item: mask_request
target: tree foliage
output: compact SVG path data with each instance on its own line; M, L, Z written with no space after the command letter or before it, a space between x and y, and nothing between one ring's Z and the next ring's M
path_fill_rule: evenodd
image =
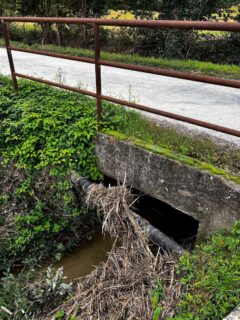
M223 17L228 18L232 12L230 8L234 5L238 5L240 1L236 0L169 0L164 0L162 4L161 11L161 18L168 19L174 19L203 20L211 18L212 14L217 14Z
M49 16L66 16L93 17L100 16L107 12L110 9L131 11L137 16L150 18L153 12L156 13L156 12L160 13L160 18L167 19L187 19L198 20L209 19L212 14L218 14L223 17L228 18L231 13L231 7L235 5L239 5L239 0L155 0L151 1L145 0L115 0L117 1L105 0L101 1L95 0L68 0L70 1L62 0L58 1L54 0L42 0L38 1L32 0L12 0L8 1L2 0L1 11L9 10L13 13L20 15Z
M75 1L77 0L68 0L70 1L62 0L58 1L54 0L42 0L38 1L32 0L19 0L15 1L11 0L2 4L2 10L6 12L9 11L13 14L24 16L30 16L28 15L37 16L84 16L89 17L102 15L108 8L106 1L102 1L92 0L89 1L85 0Z

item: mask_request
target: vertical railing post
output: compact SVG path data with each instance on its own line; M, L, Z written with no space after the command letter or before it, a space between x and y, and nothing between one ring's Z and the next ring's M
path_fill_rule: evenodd
M15 69L12 54L10 47L10 38L9 34L8 23L7 23L2 20L3 30L5 42L8 57L11 73L13 86L15 91L18 92L18 85L17 78L15 74Z
M97 106L98 120L99 124L99 128L101 128L102 120L102 101L101 97L102 93L101 76L101 65L99 64L100 56L100 40L99 29L99 25L95 23L93 27L94 29L94 38L95 58L95 64L96 84L96 92Z

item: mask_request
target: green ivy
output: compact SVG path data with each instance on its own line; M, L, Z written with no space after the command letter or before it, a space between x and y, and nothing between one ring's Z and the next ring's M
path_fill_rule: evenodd
M5 211L14 212L15 221L9 246L7 253L7 258L12 257L21 260L27 259L25 255L42 257L50 252L61 243L68 243L67 238L69 233L77 234L76 230L77 226L85 232L84 224L80 218L87 211L75 203L69 176L72 171L78 171L82 176L86 176L93 180L101 180L101 175L98 169L94 152L94 140L98 126L95 100L82 95L76 94L27 81L19 81L19 94L14 93L11 83L7 77L0 77L0 155L0 180L4 178L9 172L17 170L16 175L22 178L13 177L14 183L8 182L12 187L0 192L0 205ZM109 104L105 106L103 128L114 129L121 119L122 115L121 110L116 114L114 106ZM84 217L86 225L94 224L94 216ZM0 221L3 225L8 223L8 217L1 217ZM6 254L1 252L1 260L5 259Z

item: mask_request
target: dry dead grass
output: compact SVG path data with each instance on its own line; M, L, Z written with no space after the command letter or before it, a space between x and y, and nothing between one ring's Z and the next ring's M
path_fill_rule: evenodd
M156 255L152 251L147 237L145 232L138 224L135 214L129 209L134 199L128 190L123 186L119 186L106 188L102 185L94 185L89 188L86 199L86 203L91 207L93 206L98 208L98 212L103 216L103 233L108 233L116 240L111 251L108 255L108 259L106 263L102 264L86 277L80 278L74 296L68 301L59 307L58 310L65 310L67 319L71 314L82 320L104 320L131 319L133 320L152 319L151 291L155 288L156 282L160 280L164 288L164 298L159 303L165 309L161 315L164 320L167 316L173 316L175 312L176 303L179 299L181 286L177 280L175 270L177 258L166 253L162 255L159 250ZM53 310L48 316L48 319L54 319L54 315L57 310Z

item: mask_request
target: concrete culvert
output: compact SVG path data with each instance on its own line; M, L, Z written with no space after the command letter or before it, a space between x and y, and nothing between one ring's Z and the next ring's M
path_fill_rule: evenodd
M162 232L140 216L133 212L131 213L139 225L146 233L150 241L154 243L156 245L164 250L171 251L172 251L180 255L184 253L185 252L184 248L172 239ZM93 183L86 178L85 177L81 177L73 173L72 177L72 181L75 186L84 194L86 195L89 189L90 188L97 185Z
M178 280L176 273L176 268L179 255L174 252L159 250L155 254L151 249L151 245L148 237L146 228L142 228L138 221L139 217L130 210L131 205L134 201L134 197L128 189L123 185L111 186L107 188L102 184L92 184L87 187L85 194L85 201L88 207L93 207L97 209L102 218L102 228L103 234L107 234L115 240L112 248L108 255L107 261L99 266L90 274L78 280L77 291L72 299L59 306L58 310L65 310L67 316L77 316L79 319L86 320L93 318L97 320L128 319L140 320L145 319L151 319L153 315L151 292L156 288L156 284L161 280L161 287L164 292L160 302L163 309L161 316L164 318L171 317L175 313L177 304L179 301L182 284ZM75 175L72 180L76 188L82 192L81 183L81 179ZM86 186L87 180L82 180L83 185ZM53 317L53 312L49 317Z

